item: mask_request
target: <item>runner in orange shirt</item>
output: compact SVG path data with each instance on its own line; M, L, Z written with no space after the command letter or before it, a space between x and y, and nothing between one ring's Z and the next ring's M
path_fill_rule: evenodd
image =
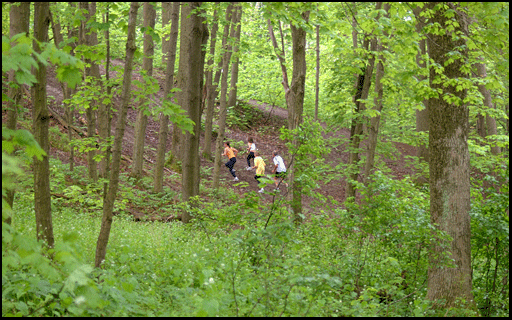
M236 157L239 151L235 148L231 148L229 142L224 142L224 153L221 155L226 155L229 160L229 161L225 163L226 168L227 166L234 179L233 181L239 181L238 177L236 176L235 171L233 167L236 162Z

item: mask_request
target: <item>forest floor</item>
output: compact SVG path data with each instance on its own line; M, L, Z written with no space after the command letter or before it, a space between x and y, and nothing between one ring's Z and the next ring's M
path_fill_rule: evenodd
M290 159L283 141L279 139L279 128L287 124L287 110L254 100L243 101L254 107L253 122L241 127L226 127L226 137L228 141L244 141L244 148L249 137L253 137L255 143L266 163L266 174L270 174L273 167L271 156L273 150L278 150L288 164ZM234 192L241 195L248 192L258 190L257 182L254 178L255 172L245 170L247 163L246 158L247 154L246 149L241 147L235 166L236 173L242 183L234 182L227 168L222 164L220 188L229 188ZM144 164L144 171L146 175L151 175L153 165L156 161L156 152L158 141L159 123L148 116L145 141ZM331 152L325 155L325 161L334 167L341 162L347 163L349 154L346 148L350 130L345 128L334 130L327 130L323 137L327 139L332 137L341 138L343 142L335 146L330 146ZM416 155L416 148L402 143L394 142L395 146L400 153L395 159L387 159L383 160L391 170L394 179L401 179L412 172L407 165L403 157ZM64 107L62 103L63 97L61 87L55 76L55 69L48 69L47 92L50 109L64 118ZM123 140L122 155L131 160L135 134L134 129L137 113L133 105L129 106L127 118L127 124ZM318 188L317 192L340 203L344 202L346 184L343 178L331 180ZM69 154L57 148L54 141L50 141L50 156L59 158L63 163L69 163ZM201 183L211 183L211 173L213 173L213 161L202 158L201 163L202 168L210 173L207 178L201 176ZM307 216L312 207L313 198L303 197L304 212ZM261 196L268 202L273 201L274 196L270 193L274 188L273 184L266 187L266 192ZM86 165L86 155L75 153L75 165ZM31 118L31 102L25 90L24 104L28 106L25 117ZM52 116L50 127L59 126L61 133L68 133L63 125ZM163 73L155 69L154 75L158 80L161 88L165 87ZM76 111L73 125L86 131L86 126L78 122L79 113ZM176 191L180 191L181 183L166 182L167 186ZM121 170L126 172L130 171L130 161L122 161ZM114 115L112 122L112 133L114 135L117 119ZM281 185L280 197L287 193L285 185ZM113 65L123 65L123 60L113 60ZM157 101L163 97L162 88L156 96ZM133 79L141 79L135 68ZM201 133L200 148L204 143L204 133ZM167 151L171 146L171 133L167 143ZM120 97L116 97L114 101L118 109ZM2 108L2 119L5 120L5 108ZM134 212L143 213L143 208L137 208ZM216 142L212 141L212 154ZM101 65L100 71L103 75L105 71ZM111 71L111 77L115 77L116 73ZM327 125L322 122L322 126L326 129ZM170 174L168 170L163 174ZM225 157L222 162L226 162Z

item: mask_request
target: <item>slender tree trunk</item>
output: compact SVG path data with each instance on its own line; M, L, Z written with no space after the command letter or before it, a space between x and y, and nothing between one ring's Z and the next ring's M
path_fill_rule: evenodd
M70 54L74 55L75 49L77 45L77 41L69 41L72 39L78 39L78 30L76 27L68 26L68 44L71 48ZM74 107L70 104L65 111L65 116L66 120L70 126L73 122L74 114ZM69 171L72 172L74 171L74 148L70 146L69 161ZM73 141L73 137L71 129L68 129L68 138L71 143ZM77 4L74 2L69 2L70 7L75 8ZM74 90L71 88L69 92L70 98L73 94Z
M143 170L143 164L144 144L146 136L147 119L147 115L145 115L146 109L150 106L142 106L138 109L135 127L135 132L133 152L133 163L131 175L137 180L142 178ZM146 31L144 35L143 50L144 50L143 65L143 70L145 70L148 77L151 77L153 72L153 62L154 46L153 39L149 31L155 28L156 10L153 4L149 2L144 2L143 8L144 24Z
M179 20L180 2L174 2L172 6L171 17L171 22L170 45L167 47L169 51L164 54L169 57L168 58L166 66L165 80L164 95L164 99L169 99L168 96L174 85L174 72L176 56L176 51L179 26L178 27ZM162 192L163 188L163 172L165 160L167 142L167 138L169 130L169 116L161 113L159 127L160 127L159 136L159 140L157 150L157 158L154 173L154 192Z
M117 193L119 182L119 175L121 158L122 144L126 122L128 105L130 101L131 91L131 82L133 66L133 59L136 48L135 41L135 32L137 13L139 6L138 2L131 2L128 21L128 35L126 47L126 55L123 79L123 86L121 96L121 103L118 120L116 125L116 129L112 161L112 168L110 178L109 189L103 205L103 214L100 232L97 242L95 260L95 267L100 267L106 256L106 251L111 229L114 203Z
M272 23L270 19L267 19L267 24L269 32L270 37L277 57L280 63L282 74L282 83L285 94L285 99L288 108L290 108L289 97L289 93L290 89L289 84L285 58L284 44L282 41L282 48L280 49L277 42L273 29ZM290 115L288 118L288 128L292 127ZM288 109L288 114L293 113L293 110ZM280 20L279 22L279 28L280 26Z
M416 110L416 132L421 132L427 134L429 130L429 116L428 99L424 99L423 104L424 108L420 110ZM426 60L426 40L422 38L419 42L419 51L416 57L416 64L422 69L427 69ZM427 144L422 143L418 146L417 153L420 163L428 164L429 158L429 154ZM424 23L422 19L418 19L420 16L421 8L415 6L414 13L417 18L417 21L415 26L417 34L421 34L424 27ZM421 175L416 182L420 184L428 184L428 177ZM424 81L427 79L427 75L418 74L417 77L418 81Z
M173 2L162 2L162 17L161 15L162 23L162 29L165 30L168 26L171 19L171 14L172 10ZM168 34L166 31L162 37L162 66L166 66L168 61L169 56L168 55L170 44L170 31Z
M453 79L463 79L469 76L462 71L468 57L467 47L463 37L454 40L453 33L462 34L468 29L466 15L451 3L448 8L456 13L454 17L459 24L453 24L455 31L433 32L428 35L428 53L434 64L445 67L442 75L437 74L434 67L430 67L430 85L433 90L442 90L443 94L438 98L432 97L429 102L429 135L430 199L431 223L440 231L446 232L453 239L449 243L439 240L432 243L433 248L430 258L427 298L431 301L444 301L440 308L459 307L457 300L462 298L467 308L475 309L472 291L471 246L470 218L469 213L471 200L470 195L470 167L468 146L469 120L469 106L463 102L467 94L467 90L457 90L456 86L446 84ZM434 9L430 23L443 26L452 21L445 15L447 8L441 3L426 3L426 9ZM446 267L443 255L447 251L451 254L449 259L453 259L454 267ZM456 102L449 103L442 97L447 95L461 99ZM448 63L454 51L459 52L461 58Z
M180 57L188 57L188 59L180 59L178 75L178 87L182 90L179 96L179 103L187 113L189 118L195 123L193 133L187 132L184 136L183 142L182 183L182 201L187 202L191 198L199 194L199 184L200 180L199 169L200 165L199 150L199 143L201 124L200 120L201 114L202 82L204 63L204 56L202 53L202 45L206 43L208 34L204 19L201 15L201 2L190 2L183 5L181 11L182 20L181 25L180 48ZM182 216L182 222L187 223L192 219L189 210L184 210Z
M494 108L489 90L482 84L478 84L478 88L484 99L483 103L486 108L490 109L494 109ZM496 120L488 114L486 115L487 135L488 136L497 134ZM479 77L483 79L487 77L486 65L482 62L477 64L476 65L477 72ZM494 155L498 155L501 151L500 152L500 147L496 146L492 146L491 151ZM484 58L479 58L482 60Z
M102 154L102 158L99 164L99 176L105 179L109 179L109 172L108 168L111 149L110 137L111 133L110 126L111 118L110 116L111 102L105 103L101 101L98 108L98 129L100 138L99 140L101 145L106 145L104 150L100 151ZM105 32L106 48L105 79L107 84L106 91L109 98L111 94L111 86L108 85L110 78L109 74L110 68L110 42L109 35L110 37L109 26ZM108 24L109 20L109 5L107 2L106 18L104 15L103 22ZM104 197L105 199L108 187L106 182L104 185Z
M9 13L10 17L9 18L10 28L9 35L11 38L15 35L24 32L28 35L29 30L30 2L22 2L17 5L12 5ZM6 128L16 131L17 123L18 110L22 95L22 88L19 86L9 85L8 92L7 111ZM3 197L12 209L13 206L15 191L13 190L6 190L6 194ZM14 84L15 80L14 75L14 69L8 72L8 80L10 84ZM9 217L4 221L9 224L11 223L11 217Z
M293 61L292 81L289 93L289 102L288 109L293 111L288 113L289 122L292 125L291 130L298 128L303 122L303 108L305 91L306 67L306 31L302 28L291 24ZM300 223L303 221L302 214L302 184L294 178L300 176L306 165L303 159L296 159L295 164L289 168L290 181L289 186L292 191L292 200L291 204L294 216L295 223ZM301 18L307 22L309 18L310 11L306 11L301 14ZM295 151L299 148L299 141L296 137L293 142Z
M355 116L352 122L351 134L350 138L349 161L350 178L347 182L346 198L348 199L356 196L355 181L357 181L360 169L359 166L359 157L361 136L363 133L363 120L361 114L365 109L365 103L359 100L366 100L368 97L371 84L371 79L373 75L373 71L375 59L374 53L376 49L376 39L374 35L370 42L365 40L364 48L368 48L368 44L370 44L370 52L364 75L364 80L360 78L358 86L362 85L361 91L358 89L354 100L356 105L355 112Z
M210 57L207 63L206 82L205 86L207 87L206 113L205 126L205 135L203 153L203 157L207 159L211 159L212 128L213 119L214 103L216 94L216 90L217 86L212 83L213 73L213 66L215 54L215 50L216 40L218 28L218 14L217 10L214 10L213 22L210 35ZM220 2L216 2L215 5L217 6ZM219 74L220 77L220 71Z
M33 159L34 181L34 205L36 221L37 237L38 240L43 240L48 247L54 247L54 241L52 219L49 173L49 152L50 148L48 134L50 116L47 104L47 98L46 85L47 83L46 66L38 61L38 69L33 68L32 72L34 73L37 81L32 87L33 123L34 136L39 145L46 153L42 160ZM48 41L49 13L49 2L36 2L34 13L34 51L38 53L42 51L37 42L43 43Z
M96 32L87 27L87 21L95 21L96 9L96 2L80 2L80 9L86 10L85 19L81 22L80 31L80 39L81 43L93 48L98 44ZM96 113L94 109L99 99L95 99L86 109L87 127L87 134L89 138L94 137L96 129ZM98 64L93 59L86 58L85 62L91 66L85 68L85 76L95 79L91 83L92 86L98 86L100 85L99 81L100 77ZM96 150L92 149L87 152L89 178L94 181L97 181L98 177L97 170L97 163L95 160Z
M229 68L229 64L232 52L230 41L227 41L224 50L221 84L220 104L218 136L216 140L215 155L214 165L213 182L213 188L217 189L219 185L221 164L222 157L221 152L225 136L225 129L227 110L227 92L228 84L227 84ZM232 21L231 26L230 37L234 37L234 28L235 30L234 22L236 18L236 6L235 9L231 14L230 20ZM236 2L232 4L235 6Z
M320 39L319 30L320 26L316 24L316 67L315 88L315 113L314 117L315 121L318 121L318 117L319 97L319 85L320 63L320 47L319 49Z
M240 5L237 9L237 14L236 18L234 22L236 25L235 37L233 46L233 50L234 60L232 64L231 75L231 81L230 86L229 97L227 106L231 107L235 106L236 102L237 94L237 87L239 64L239 60L238 49L240 40L241 26L242 6Z
M63 40L63 37L61 33L61 25L59 16L54 16L50 10L50 22L52 26L52 29L54 37L54 41L57 48L59 48ZM66 83L62 82L60 83L63 94L63 100L71 99L71 94L72 90L68 87ZM65 110L65 118L70 126L72 123L72 111L73 107L69 104ZM70 146L70 171L73 171L74 161L74 148ZM72 130L69 125L67 131L69 142L73 141ZM70 52L74 55L73 51Z
M385 58L382 53L385 49L380 38L378 39L377 50L379 54L376 70L375 85L375 92L377 96L374 99L374 108L377 112L376 116L372 117L370 120L369 134L367 146L367 154L364 173L365 185L368 184L371 171L374 166L375 152L378 138L380 119L380 113L383 106L382 102L383 94L383 86L381 81L384 76L384 68ZM388 13L390 7L388 3L384 3L384 9L386 13L386 17L390 17ZM384 31L383 36L388 36ZM379 13L376 18L379 19L380 15Z

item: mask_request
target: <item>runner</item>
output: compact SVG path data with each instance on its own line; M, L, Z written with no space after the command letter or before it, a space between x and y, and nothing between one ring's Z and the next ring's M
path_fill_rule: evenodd
M236 157L239 151L235 148L231 148L229 142L224 142L224 153L221 155L226 155L229 160L229 161L225 163L226 168L227 166L234 179L233 181L239 181L238 177L236 176L235 171L233 167L236 162Z

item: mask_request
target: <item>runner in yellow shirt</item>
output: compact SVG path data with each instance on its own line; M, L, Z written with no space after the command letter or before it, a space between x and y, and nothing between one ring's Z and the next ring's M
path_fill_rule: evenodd
M258 187L260 183L260 179L265 173L265 167L266 165L263 159L259 154L258 150L254 150L254 154L255 156L254 161L254 165L253 169L256 169L256 173L255 178L258 183ZM261 188L258 192L263 193L264 192L264 188Z

